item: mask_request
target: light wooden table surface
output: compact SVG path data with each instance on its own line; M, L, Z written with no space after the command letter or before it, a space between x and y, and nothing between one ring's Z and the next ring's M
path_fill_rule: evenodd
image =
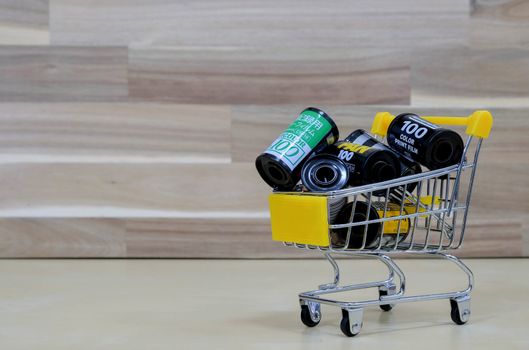
M387 347L393 349L436 348L496 349L500 346L510 349L528 349L527 326L529 319L529 282L527 275L529 259L468 259L467 263L476 275L476 288L472 296L472 314L470 322L463 326L455 326L450 319L448 300L403 304L386 314L375 307L366 309L363 331L354 339L343 336L338 326L340 315L339 309L324 306L322 322L310 330L300 323L297 292L310 289L330 278L330 268L324 260L6 260L0 261L0 349L197 349L338 349ZM441 260L401 260L401 265L408 274L409 292L440 291L461 287L465 281L454 267ZM342 260L345 276L356 282L382 277L385 271L372 260ZM374 290L355 297L374 295Z

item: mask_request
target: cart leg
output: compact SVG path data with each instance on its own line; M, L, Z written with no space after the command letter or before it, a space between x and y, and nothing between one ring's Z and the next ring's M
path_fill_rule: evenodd
M331 255L330 253L326 252L325 255L326 259L329 261L333 268L334 276L334 282L320 285L319 289L323 290L336 288L338 286L340 279L340 274L339 267L336 261Z
M379 300L382 300L384 296L393 295L397 294L396 293L396 285L394 284L387 284L389 285L380 286L379 289ZM390 311L394 306L394 304L383 304L379 307L384 311Z
M472 271L458 258L452 255L446 254L441 252L437 252L436 255L445 259L451 261L457 265L467 276L468 282L467 288L458 292L454 292L455 296L450 298L451 312L451 318L453 322L459 325L463 325L469 320L471 312L470 305L470 293L473 288L474 283L474 279Z
M447 254L440 252L435 253L435 256L436 255L453 262L467 275L468 283L467 288L464 290L459 292L460 295L455 298L460 297L468 296L472 289L474 284L474 277L472 271L458 258L452 255Z
M389 271L389 277L385 284L380 287L385 287L389 290L391 290L393 286L397 286L394 282L394 274L398 275L400 282L399 290L397 293L396 289L386 294L387 295L403 295L405 291L405 287L406 283L405 276L403 272L395 262L389 256L382 254L376 254L372 256L375 256L382 262L386 265ZM379 291L384 289L379 288Z
M363 308L357 308L353 309L342 309L342 319L340 325L341 330L346 336L351 337L356 336L360 331L362 327L363 323L362 321L363 317Z

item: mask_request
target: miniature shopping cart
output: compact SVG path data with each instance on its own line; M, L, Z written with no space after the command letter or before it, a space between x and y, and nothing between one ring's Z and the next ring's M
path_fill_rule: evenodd
M461 161L455 165L383 182L325 193L303 192L273 192L269 198L273 239L295 248L321 251L332 265L334 272L334 282L321 285L316 290L300 293L301 320L308 327L316 326L321 320L321 304L339 306L342 310L341 329L346 336L356 336L361 330L364 307L378 305L383 311L389 311L397 303L443 299L450 299L452 321L459 325L466 323L470 315L470 295L473 285L473 275L470 269L458 258L445 252L460 248L463 242L475 173L482 140L488 137L492 126L492 115L486 111L477 111L467 117L422 117L433 123L443 125L466 125L467 138ZM467 276L469 285L463 290L445 293L414 295L405 295L406 282L404 273L390 256L398 254L419 254L444 258L456 264ZM341 285L339 267L332 254L341 254L376 258L389 268L389 276L384 280L359 284ZM367 288L378 288L378 299L358 301L343 301L329 298L330 294ZM371 131L378 137L385 137L389 123L395 117L386 112L376 114ZM347 220L336 223L336 211L347 205L351 214L346 216Z

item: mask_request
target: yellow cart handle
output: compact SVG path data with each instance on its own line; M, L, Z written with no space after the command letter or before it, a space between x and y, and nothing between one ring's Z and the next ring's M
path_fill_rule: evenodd
M485 110L479 110L466 117L460 116L422 116L420 117L435 124L441 125L462 126L467 126L466 131L467 135L483 138L488 138L493 124L493 118L490 112ZM375 115L371 130L373 134L385 137L390 123L396 117L388 112L380 112Z

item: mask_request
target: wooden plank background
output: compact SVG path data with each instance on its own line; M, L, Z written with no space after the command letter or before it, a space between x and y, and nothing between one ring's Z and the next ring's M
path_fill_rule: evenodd
M297 1L168 1L111 0L84 2L71 0L0 0L0 257L310 257L314 254L287 248L271 241L267 210L268 189L254 170L253 160L307 105L318 105L334 117L343 134L357 128L368 128L376 111L467 114L477 108L490 108L496 117L492 137L484 144L464 248L458 254L465 256L529 256L529 246L529 76L529 0L465 0Z

